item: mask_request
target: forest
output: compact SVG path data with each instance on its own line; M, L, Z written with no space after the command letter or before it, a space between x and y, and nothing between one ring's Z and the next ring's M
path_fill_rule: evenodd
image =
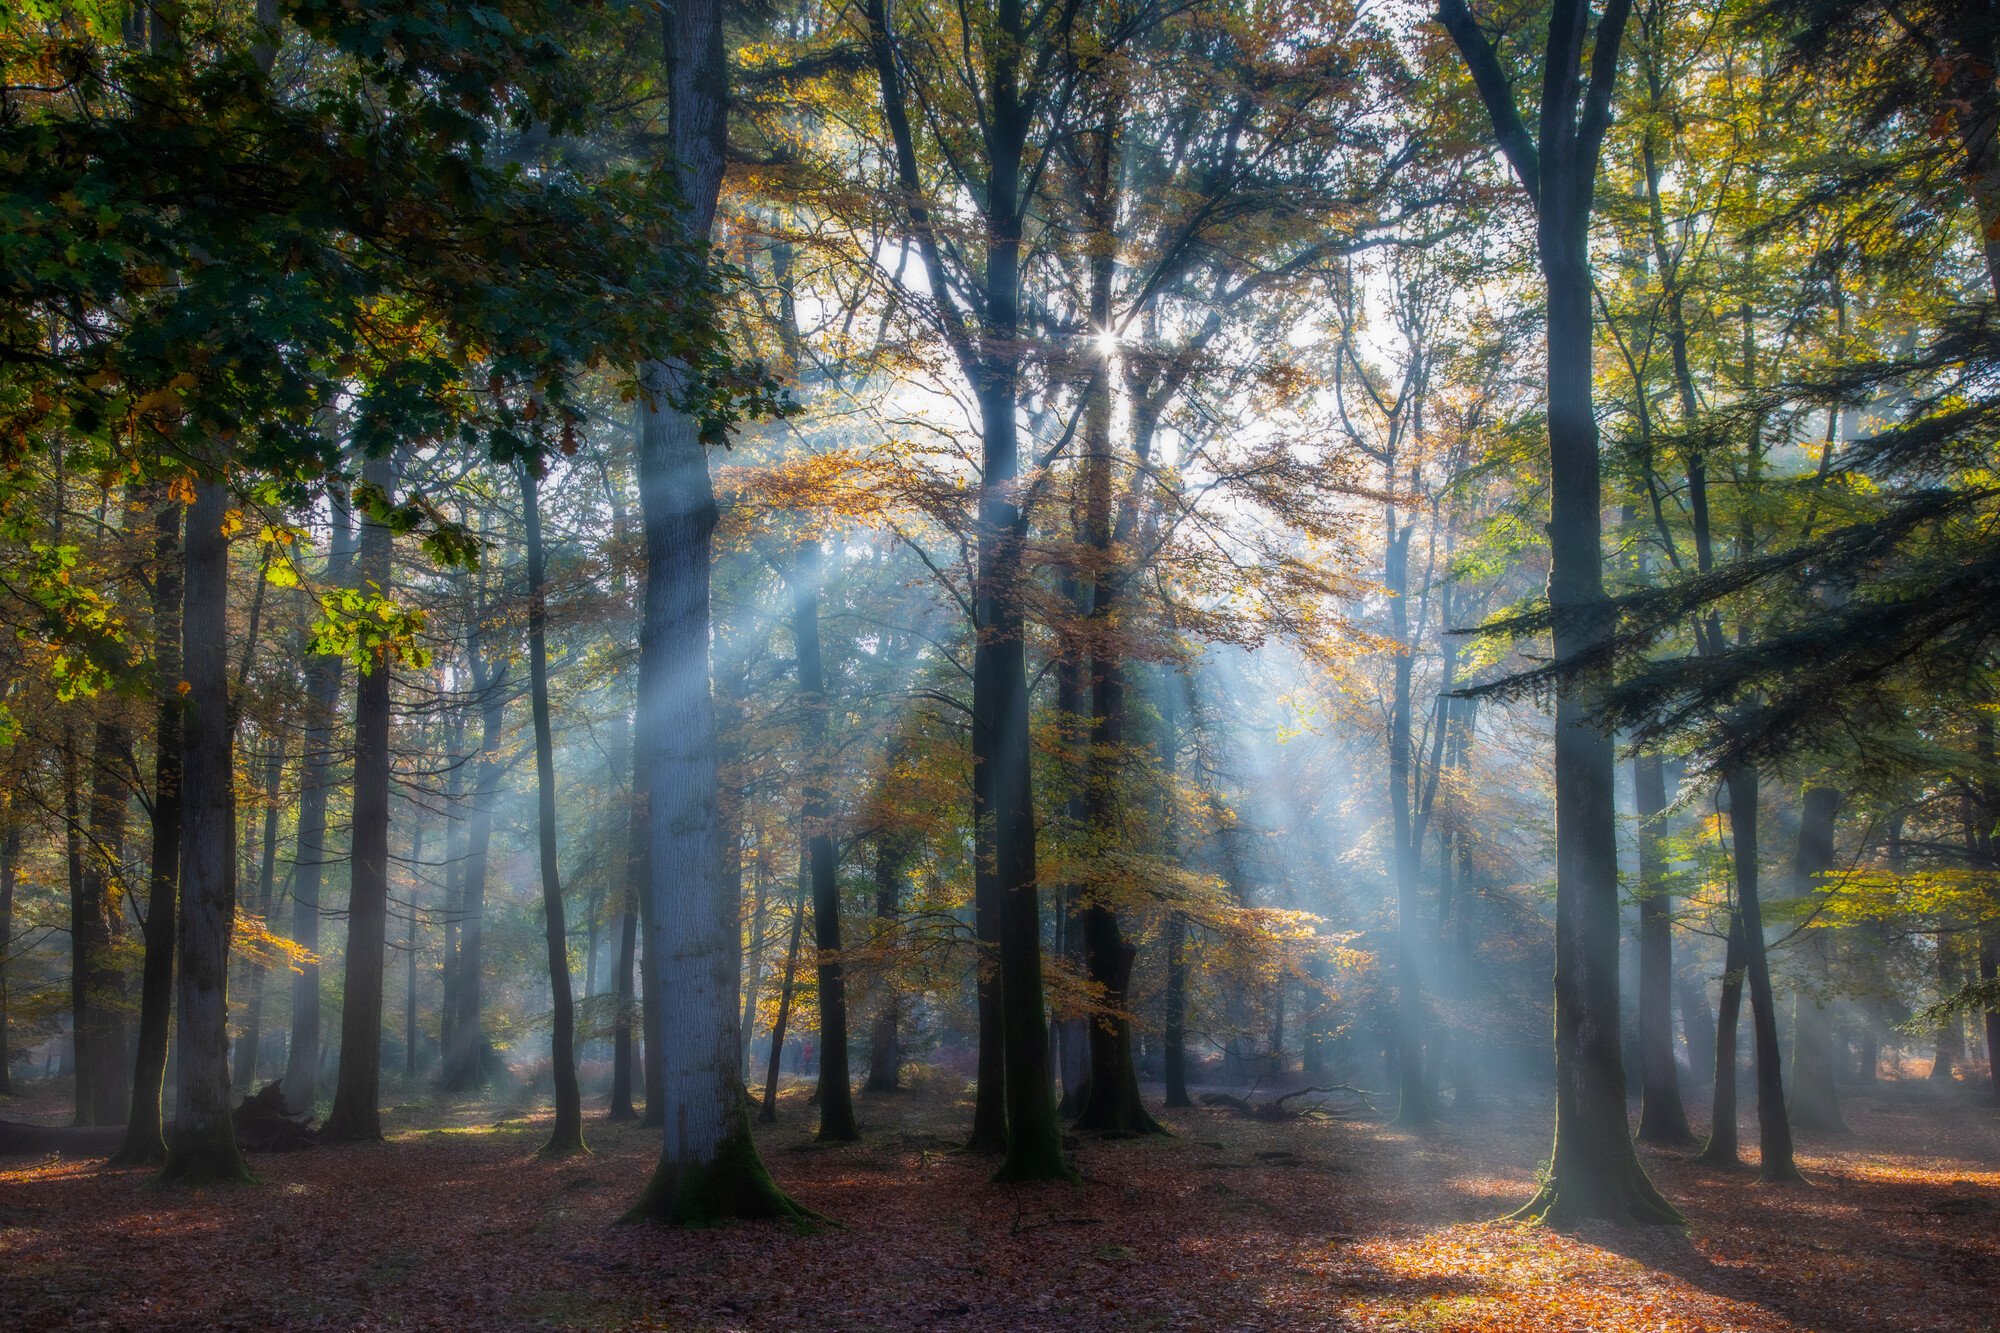
M0 24L0 1324L8 1329L696 1329L1981 1330L2000 1317L2000 0L8 0Z

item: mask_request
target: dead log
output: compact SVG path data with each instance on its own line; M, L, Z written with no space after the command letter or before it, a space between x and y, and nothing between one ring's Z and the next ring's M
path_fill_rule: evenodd
M305 1150L317 1144L317 1135L310 1113L293 1113L284 1099L280 1081L273 1081L251 1096L246 1096L231 1115L239 1148L245 1151L281 1153Z

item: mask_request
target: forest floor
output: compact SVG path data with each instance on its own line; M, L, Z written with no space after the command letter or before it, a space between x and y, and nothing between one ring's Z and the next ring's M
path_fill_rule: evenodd
M992 1164L951 1150L968 1117L961 1087L934 1073L917 1092L861 1099L864 1143L816 1147L803 1087L793 1088L759 1142L780 1185L836 1224L805 1231L763 1223L682 1234L613 1224L650 1172L657 1135L638 1126L590 1125L591 1156L538 1161L545 1113L436 1099L393 1109L389 1142L253 1159L261 1184L202 1193L148 1187L147 1175L88 1160L0 1158L0 1328L225 1329L1230 1329L1964 1331L2000 1328L2000 1116L1968 1095L1937 1100L1910 1088L1848 1103L1851 1136L1803 1145L1809 1188L1772 1188L1649 1150L1653 1176L1690 1219L1687 1230L1590 1228L1569 1235L1491 1220L1526 1199L1549 1139L1547 1106L1523 1095L1416 1136L1363 1117L1270 1123L1215 1109L1169 1114L1172 1139L1076 1145L1082 1186L998 1187L986 1182ZM56 1120L56 1106L15 1100L0 1115Z

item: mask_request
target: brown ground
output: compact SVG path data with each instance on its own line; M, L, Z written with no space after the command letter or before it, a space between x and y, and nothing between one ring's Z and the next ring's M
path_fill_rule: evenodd
M1002 1188L986 1184L987 1164L949 1151L965 1111L939 1078L922 1092L863 1100L864 1145L816 1149L797 1091L761 1143L780 1184L840 1225L807 1233L761 1224L679 1234L610 1224L650 1171L655 1137L635 1127L591 1126L594 1155L555 1164L534 1159L542 1129L468 1104L398 1108L392 1142L255 1159L263 1184L206 1193L148 1189L146 1175L84 1161L0 1159L0 1329L50 1328L1229 1329L1610 1330L1976 1330L2000 1328L2000 1122L1988 1105L1896 1095L1850 1104L1851 1139L1805 1146L1812 1189L1771 1189L1649 1152L1654 1176L1691 1219L1688 1232L1593 1229L1569 1236L1488 1221L1525 1198L1547 1143L1546 1110L1517 1102L1419 1139L1362 1119L1263 1124L1213 1110L1173 1115L1174 1140L1079 1146L1083 1187Z

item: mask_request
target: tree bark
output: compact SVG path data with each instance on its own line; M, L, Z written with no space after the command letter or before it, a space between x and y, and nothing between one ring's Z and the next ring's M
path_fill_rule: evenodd
M79 896L72 906L72 985L76 1063L77 1124L84 1125L119 1125L129 1110L127 1031L122 1015L126 980L112 953L122 911L118 904L127 818L128 790L117 770L128 761L130 733L116 720L100 720L94 725L90 760L89 845L81 850L78 880Z
M181 506L177 501L154 494L154 566L151 599L154 664L155 759L150 826L150 853L139 1020L126 1139L113 1161L119 1165L159 1165L166 1157L163 1096L174 990L174 959L182 849L183 705L177 689L182 673L182 559L180 550Z
M540 1152L545 1157L586 1151L582 1135L581 1097L576 1065L574 1004L568 958L568 941L558 857L556 796L546 650L546 574L537 478L533 460L521 464L529 588L528 635L538 803L538 850L552 1006L551 1060L555 1099L555 1117L550 1139Z
M309 1112L317 1103L322 1049L321 963L317 960L327 851L328 802L337 762L336 741L339 706L345 663L339 654L318 654L306 658L306 714L292 892L292 937L314 957L299 964L293 978L289 1044L282 1088L288 1105ZM331 531L326 576L330 588L345 587L352 571L354 531L351 510L337 497L330 502Z
M386 649L363 665L357 684L354 735L351 883L343 975L340 1052L334 1103L320 1134L325 1142L381 1140L379 1101L387 926L390 757L391 655ZM357 571L362 590L386 598L392 589L392 534L387 526L369 517L362 522ZM367 461L363 478L387 492L394 484L394 466L386 458Z
M810 890L809 865L801 860L800 890L794 898L791 929L780 984L779 1003L770 1039L770 1050L758 1119L762 1123L774 1123L776 1119L776 1098L781 1070L782 1056L794 991L796 971L803 935L803 927Z
M258 890L254 911L260 919L267 919L273 903L279 810L279 789L284 763L284 745L281 737L265 762L264 807ZM250 994L242 1032L238 1038L234 1066L235 1087L248 1091L254 1084L262 1031L262 1014L267 971L261 963L251 962L249 980Z
M1439 16L1467 61L1503 151L1536 204L1538 252L1547 295L1546 362L1551 497L1549 603L1554 619L1554 652L1559 660L1590 659L1602 650L1610 625L1603 584L1599 440L1592 403L1593 345L1589 227L1599 151L1609 118L1629 0L1609 0L1593 35L1589 0L1555 0L1543 60L1539 144L1529 137L1492 44L1461 0L1441 0ZM1635 1151L1626 1115L1619 1031L1619 903L1611 738L1590 719L1590 685L1571 680L1558 691L1555 722L1556 904L1555 1014L1556 1126L1549 1178L1518 1216L1560 1225L1594 1217L1624 1222L1671 1223L1681 1220L1648 1179Z
M1738 1055L1745 962L1745 947L1741 912L1731 905L1724 964L1716 1015L1709 1136L1695 1160L1714 1166L1733 1168L1740 1166L1738 1116Z
M12 795L0 799L0 817L6 820L4 835L0 835L0 1095L12 1095L11 1062L12 1054L9 1039L9 997L6 974L6 962L12 939L12 927L16 881L21 849L21 836L13 815Z
M894 1092L900 1089L901 1046L900 1035L901 995L889 964L881 965L875 1019L870 1034L870 1070L864 1089L871 1092ZM904 834L887 830L877 836L875 868L877 943L886 956L893 948L909 861L909 848Z
M1831 1014L1826 1004L1832 949L1826 928L1806 930L1802 951L1809 984L1794 992L1791 1114L1798 1129L1827 1135L1846 1132L1840 1104L1837 1073L1839 1063ZM1808 785L1803 794L1797 845L1793 861L1793 893L1800 898L1812 898L1823 877L1834 869L1836 819L1844 797L1836 788L1816 783Z
M792 600L792 622L806 759L801 822L813 898L821 1053L819 1083L820 1141L852 1141L860 1138L854 1116L848 1056L848 1026L836 859L830 820L828 706L820 641L818 604L823 565L817 541L803 543L789 580Z
M1186 1076L1187 965L1186 950L1187 915L1179 908L1169 909L1165 925L1165 963L1163 1041L1164 1105L1172 1110L1192 1107ZM1171 863L1177 863L1181 848L1175 835L1178 811L1173 808L1181 740L1178 705L1183 690L1173 678L1173 666L1159 667L1158 705L1160 720L1158 755L1168 807L1162 812L1163 856Z
M724 879L718 814L719 782L715 717L710 684L710 570L717 509L698 423L674 405L683 372L675 363L654 361L644 366L639 468L647 568L638 745L647 775L650 849L647 957L655 960L663 1086L663 1147L656 1171L629 1215L683 1226L736 1217L795 1217L803 1213L770 1179L751 1136L738 1047L741 947L739 908ZM726 147L727 64L720 0L683 0L665 12L662 37L667 64L669 148L678 166L687 231L705 241L712 230Z
M229 501L221 480L199 480L186 524L182 658L188 690L182 790L185 816L181 900L177 926L178 959L176 1045L177 1110L160 1178L196 1184L250 1179L237 1147L230 1110L227 980L236 895L233 808L232 721L226 660L228 541L223 529Z
M635 1001L635 975L641 896L644 890L644 853L631 829L637 817L635 800L628 805L626 848L621 882L623 886L618 959L614 981L616 1009L613 1056L613 1080L607 1120L627 1121L639 1118L633 1102L635 1055L633 1024Z
M1735 855L1738 909L1742 920L1744 956L1751 1001L1756 1064L1760 1149L1760 1179L1777 1184L1798 1179L1788 1112L1785 1105L1775 1009L1762 916L1758 850L1759 779L1754 770L1739 767L1728 775L1731 797L1730 815Z
M446 1054L444 1081L447 1090L461 1094L485 1086L487 1046L482 1019L482 984L484 907L493 817L499 783L505 764L500 754L506 698L505 657L497 653L489 660L481 626L487 612L483 588L472 613L466 652L473 691L480 707L481 733L463 873L459 946L455 963L453 1041Z
M1674 1050L1672 1013L1673 959L1672 941L1673 905L1665 850L1662 844L1667 797L1664 768L1658 753L1648 752L1635 757L1634 780L1638 821L1639 883L1639 1032L1642 1084L1639 1141L1683 1148L1696 1144L1681 1097Z

